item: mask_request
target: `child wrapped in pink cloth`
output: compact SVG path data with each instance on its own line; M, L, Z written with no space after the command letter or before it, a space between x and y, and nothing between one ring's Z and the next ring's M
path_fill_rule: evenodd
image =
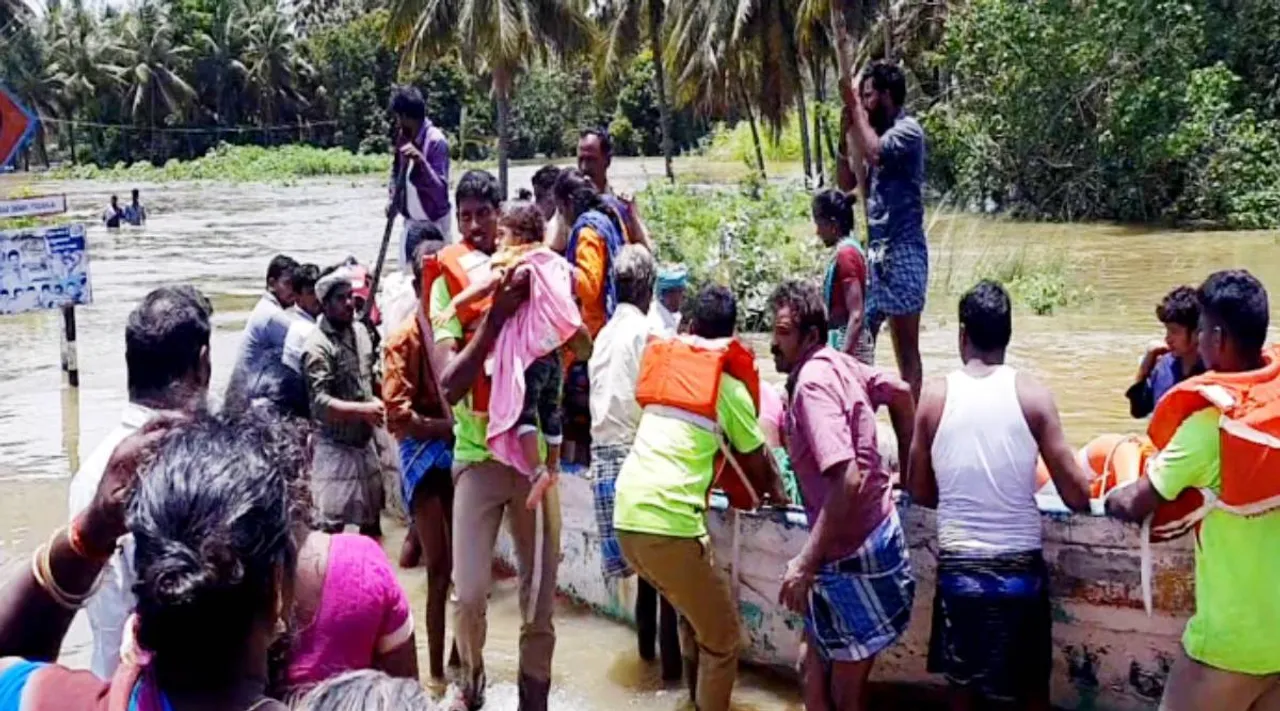
M560 351L567 343L573 347L577 358L584 360L590 355L590 342L572 291L572 266L562 257L541 244L546 224L537 206L523 201L505 206L498 225L501 247L492 260L492 276L465 289L434 319L439 323L447 322L459 308L491 294L509 269L528 270L530 277L530 297L503 326L485 369L491 369L492 383L488 415L487 444L494 457L530 478L534 486L526 503L530 509L535 508L548 488L557 481L563 430L561 395L564 375ZM546 441L546 462L539 455L538 431Z

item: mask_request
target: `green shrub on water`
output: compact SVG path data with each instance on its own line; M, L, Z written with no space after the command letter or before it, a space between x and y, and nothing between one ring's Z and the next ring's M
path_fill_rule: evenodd
M108 169L89 164L64 167L53 171L53 177L94 180L127 180L133 182L162 182L182 180L211 180L233 182L260 182L283 181L307 177L380 173L388 170L388 156L381 154L357 154L338 148L322 149L304 145L291 145L268 148L257 146L237 146L221 144L202 157L189 161L171 160L159 167L148 162L118 163Z
M682 262L690 270L690 294L710 281L730 286L738 300L739 326L745 331L761 331L769 328L768 298L778 283L790 278L820 279L825 251L814 235L809 216L810 197L804 190L772 186L756 182L733 189L698 188L680 184L652 183L637 197L647 225L657 245L659 262Z

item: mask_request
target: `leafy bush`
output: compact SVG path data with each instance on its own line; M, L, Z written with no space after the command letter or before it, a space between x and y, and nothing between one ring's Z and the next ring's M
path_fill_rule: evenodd
M704 189L656 182L649 185L638 198L646 222L656 241L659 260L684 263L690 271L692 290L712 281L731 286L738 300L740 329L757 332L768 328L771 316L767 311L767 299L778 283L790 278L820 279L824 251L814 236L809 216L810 195L800 189L769 186L749 186L745 189Z
M922 114L930 142L931 187L970 207L997 206L1016 215L1057 219L1202 220L1234 226L1280 225L1279 124L1254 113L1268 71L1243 64L1245 57L1280 56L1280 43L1251 28L1235 28L1213 4L1184 3L1180 0L1087 0L1083 2L1025 2L1021 0L972 0L949 17L938 65L951 84L945 99ZM1242 10L1258 16L1263 26L1280 28L1280 14L1255 0L1242 0ZM1254 84L1246 91L1237 72L1245 72ZM1225 55L1242 60L1230 67L1216 58Z
M389 170L389 157L384 154L359 155L339 148L321 149L299 145L270 148L221 144L202 157L191 161L172 159L160 168L142 160L129 165L119 163L107 169L92 164L64 167L52 172L53 177L80 179L123 180L141 182L164 182L178 180L207 180L233 182L277 181L303 177L379 173Z

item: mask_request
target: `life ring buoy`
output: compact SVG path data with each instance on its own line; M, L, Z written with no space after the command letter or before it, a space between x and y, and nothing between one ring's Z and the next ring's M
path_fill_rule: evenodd
M1137 480L1142 474L1147 458L1156 450L1146 437L1108 433L1096 437L1081 448L1077 453L1077 460L1090 476L1090 498L1101 499L1114 489ZM1052 491L1051 477L1044 459L1040 458L1037 463L1036 478L1037 490Z

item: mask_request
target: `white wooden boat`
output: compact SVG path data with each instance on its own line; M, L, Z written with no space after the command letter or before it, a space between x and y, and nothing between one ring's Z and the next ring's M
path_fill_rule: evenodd
M1143 609L1137 528L1098 516L1068 514L1054 495L1040 497L1045 533L1045 556L1050 569L1054 619L1052 697L1057 707L1122 711L1153 708L1158 701L1186 620L1194 609L1194 554L1190 538L1154 547L1153 614L1149 617ZM788 671L796 669L801 620L776 602L786 563L799 552L809 532L800 509L736 513L714 498L707 522L717 560L735 582L744 629L743 661ZM609 617L631 624L635 590L634 578L606 584L601 572L601 556L590 482L583 474L567 473L561 476L562 554L557 583L562 594ZM925 670L935 578L937 543L933 510L900 506L917 583L912 622L904 638L878 658L872 680L904 684L937 685L943 681ZM497 554L500 564L513 567L515 558L504 528Z

